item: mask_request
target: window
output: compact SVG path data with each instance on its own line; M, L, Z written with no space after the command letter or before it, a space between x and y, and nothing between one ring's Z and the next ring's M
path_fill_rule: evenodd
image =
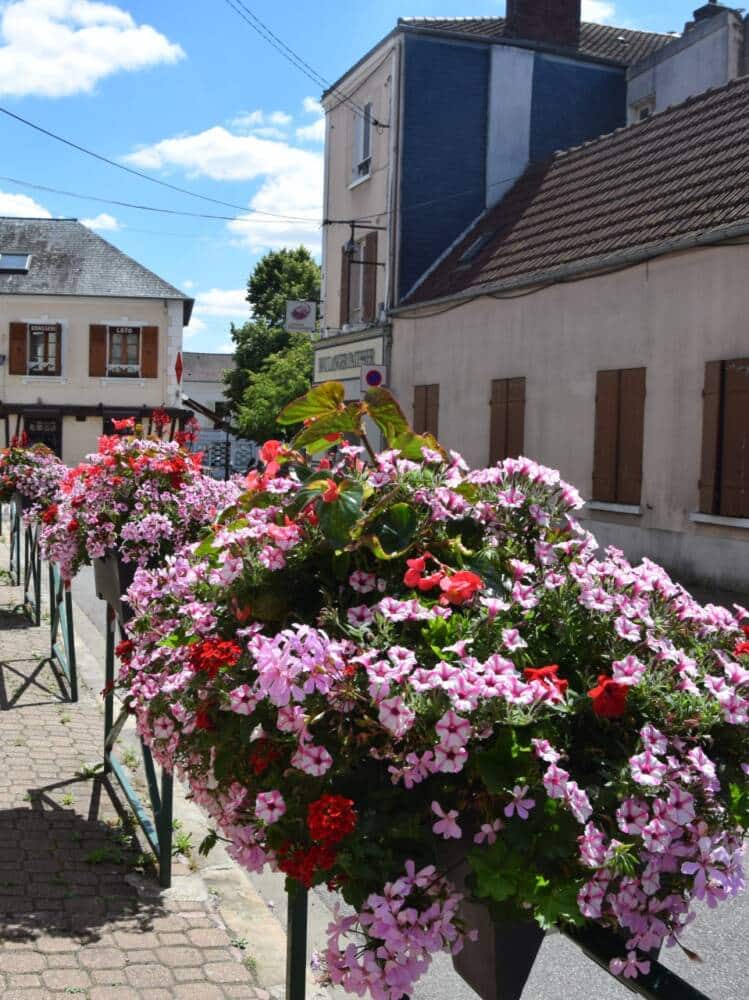
M117 326L108 328L108 350L107 375L111 377L137 377L140 373L140 328L129 326Z
M0 253L0 273L25 273L28 271L30 255L25 253Z
M650 117L655 113L655 97L652 95L635 103L630 106L630 122L637 122L644 121Z
M59 458L62 454L61 448L62 440L62 421L60 416L56 414L50 415L34 415L27 412L24 416L24 428L28 437L29 445L38 444L43 444L50 448Z
M517 457L522 454L524 447L525 377L493 380L490 404L490 450L489 459L491 465L509 457Z
M28 375L56 375L61 373L60 357L61 341L59 324L32 324L28 326L29 347L28 362Z
M416 433L430 433L434 436L438 437L439 415L439 384L414 386L414 413L413 426Z
M710 362L706 364L703 397L702 465L699 486L700 511L704 513L737 518L749 518L749 358Z
M362 325L375 322L376 315L378 232L372 231L356 242L356 252L352 255L348 254L344 246L342 253L340 320L340 326L353 325Z
M629 505L639 505L641 496L646 368L634 368L621 370L599 371L597 377L592 500Z
M354 111L354 135L352 173L352 182L368 177L370 173L372 150L372 102L364 105L362 110Z

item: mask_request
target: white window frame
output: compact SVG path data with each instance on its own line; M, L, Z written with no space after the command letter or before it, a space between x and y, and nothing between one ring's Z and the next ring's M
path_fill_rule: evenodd
M637 123L648 120L655 112L656 101L655 94L651 94L631 104L632 123ZM647 114L642 118L642 111L647 111Z
M105 378L119 381L123 379L140 379L142 368L143 324L130 322L106 323L106 373ZM138 365L124 364L112 365L110 355L111 331L119 327L128 327L138 330ZM122 369L128 369L128 374L113 375L110 370L113 366Z
M371 177L372 154L373 124L374 117L372 101L368 101L362 107L363 114L358 110L354 112L353 133L352 178L352 186Z

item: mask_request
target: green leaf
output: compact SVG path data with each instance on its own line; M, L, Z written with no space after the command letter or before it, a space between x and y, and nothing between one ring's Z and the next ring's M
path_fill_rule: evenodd
M212 830L208 834L201 842L199 846L199 854L206 857L216 844L218 840L218 836L216 832Z
M373 533L377 537L384 552L389 556L405 551L411 544L418 530L419 524L419 517L411 505L402 502L395 504L382 514L373 524Z
M391 447L398 436L410 432L411 428L404 414L394 396L387 390L383 388L373 388L366 392L364 399L369 415L382 432L389 447Z
M341 382L331 381L314 387L302 396L289 403L282 409L277 418L277 422L282 425L286 425L298 423L310 418L314 419L342 410L344 403L344 388Z
M301 448L319 440L329 434L342 433L357 433L359 429L359 413L358 404L350 404L342 411L338 410L315 419L310 425L302 429L295 437L292 443L294 448ZM328 447L332 442L326 442Z
M430 434L419 435L410 430L408 430L400 434L396 435L390 443L390 447L399 450L404 458L417 462L423 461L422 448L426 447L439 453L446 459L448 455L436 439Z
M336 500L328 503L324 501L317 505L317 513L321 530L336 548L342 548L350 539L350 532L360 515L364 492L362 484L354 480L345 480L339 484L340 493Z

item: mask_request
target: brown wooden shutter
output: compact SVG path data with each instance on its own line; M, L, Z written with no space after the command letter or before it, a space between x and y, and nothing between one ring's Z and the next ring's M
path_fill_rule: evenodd
M342 249L341 266L340 297L340 320L339 324L340 328L349 323L349 305L350 283L350 261L344 246Z
M618 459L616 496L619 503L639 506L641 499L644 426L644 415L646 384L646 368L641 368L621 370L619 385L619 412Z
M104 377L106 373L107 337L107 328L103 325L91 325L89 329L89 373L90 377Z
M592 493L592 499L607 502L616 502L617 450L618 422L619 414L619 371L599 371L597 375L595 419L595 434Z
M490 464L494 464L507 457L507 413L508 379L503 379L492 380L492 392L490 402L490 451L489 458Z
M524 447L525 382L525 377L508 379L507 416L507 457L518 457L523 453Z
M54 374L58 376L61 375L62 369L62 353L63 349L62 334L62 328L61 324L56 324L56 344L55 367Z
M427 415L427 393L428 387L424 385L419 385L414 387L414 403L413 428L416 433L424 433L427 428L426 423Z
M433 384L426 387L426 423L425 430L429 433L438 438L439 422L439 384Z
M739 359L724 363L722 440L720 444L720 485L719 514L728 517L749 518L749 359Z
M702 513L715 514L718 508L719 460L720 418L722 387L722 361L713 361L706 364L703 394L703 416L701 470L699 484L699 508Z
M141 376L144 378L156 378L158 374L158 327L143 327L141 331Z
M27 323L11 322L9 326L9 365L8 369L9 375L27 375L27 352L28 332Z
M376 265L378 244L378 233L374 231L367 234L364 241L363 252L364 265L362 303L362 320L366 323L373 323L376 317L377 269Z

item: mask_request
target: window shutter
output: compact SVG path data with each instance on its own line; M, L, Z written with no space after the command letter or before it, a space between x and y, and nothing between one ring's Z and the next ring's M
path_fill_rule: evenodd
M106 374L107 334L107 328L103 325L91 325L89 329L89 373L90 377L104 377Z
M413 428L416 433L424 433L427 428L426 424L427 416L427 393L428 387L423 385L414 386L414 405Z
M367 234L364 241L363 266L362 321L368 323L373 323L376 317L377 268L376 264L377 256L378 233L374 231Z
M619 371L602 371L597 373L595 420L595 434L592 493L592 499L607 502L616 502L617 446L619 403Z
M622 370L620 374L619 393L619 423L618 442L617 501L623 504L639 505L641 500L645 394L646 390L646 368L636 368Z
M9 375L27 375L27 351L28 335L27 324L23 323L13 322L9 324L9 365L8 369Z
M490 464L494 464L507 457L507 413L508 379L503 379L492 380L492 391L490 403L490 454L489 458Z
M703 394L703 414L701 471L699 483L699 508L702 513L713 514L717 513L718 505L717 500L719 476L718 471L722 374L722 361L713 361L706 364Z
M350 262L344 246L342 249L341 268L340 295L340 320L339 325L341 328L349 322L349 305L350 283Z
M426 415L425 428L426 432L431 433L435 438L438 437L439 419L439 384L433 384L426 387Z
M63 349L62 334L62 326L58 323L56 326L56 344L55 365L54 374L58 376L62 374L62 353Z
M722 440L720 447L720 493L719 514L728 517L749 518L749 359L740 359L724 363Z
M525 378L514 378L508 380L507 417L507 430L506 457L519 457L523 452L524 446L525 382Z
M156 378L158 374L158 327L143 327L141 331L141 376L144 378Z

